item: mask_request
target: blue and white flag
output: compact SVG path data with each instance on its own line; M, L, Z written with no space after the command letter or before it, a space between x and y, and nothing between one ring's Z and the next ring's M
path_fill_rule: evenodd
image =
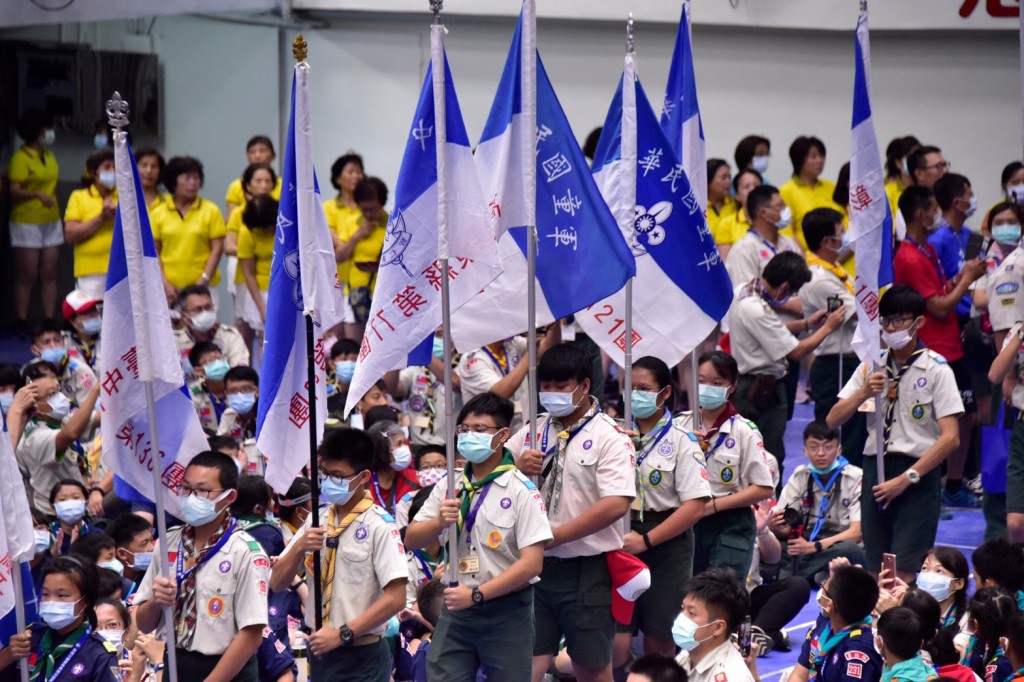
M439 258L447 257L451 311L457 310L502 272L496 244L474 164L472 153L438 27L431 38L444 64L444 127L436 125L433 65L429 66L412 123L395 191L395 207L389 221L371 309L345 408L346 415L378 378L397 366L429 364L435 329L441 325L441 291L443 272ZM437 136L444 135L443 171L447 202L447 254L440 251L439 198Z
M474 157L494 228L504 272L453 316L453 338L462 353L526 331L530 324L527 314L527 212L521 156L524 135L536 135L536 217L538 240L536 268L538 288L536 325L547 324L578 312L621 289L627 279L635 274L635 262L614 218L593 181L588 166L551 85L538 53L536 58L537 102L536 130L523 130L521 71L522 20L520 16L492 108Z
M615 215L635 257L637 272L633 287L632 357L656 356L673 367L709 335L728 310L733 297L732 285L685 171L678 162L635 73L631 54L627 56L626 68L605 121L593 164L594 179ZM619 365L624 367L626 338L624 333L625 291L621 290L575 316L588 335Z
M4 538L0 537L0 649L7 646L11 636L19 632L15 608L16 596L12 575L13 559L5 555ZM38 606L30 564L26 562L20 564L22 592L25 609L25 622L27 626L38 622L37 610ZM0 535L5 531L0 527Z
M270 280L260 392L257 417L257 449L267 460L265 480L281 494L288 489L302 468L310 462L309 422L310 412L307 363L306 311L312 315L314 330L316 427L317 443L322 438L326 412L326 369L327 355L324 333L341 320L342 304L333 247L313 167L308 78L309 65L302 61L294 67L291 108L282 175L282 188Z
M124 483L150 501L157 499L152 467L159 467L166 512L179 516L179 498L176 488L183 478L186 465L195 454L209 447L185 383L162 285L162 278L134 156L124 135L117 134L114 142L118 203L108 268L102 324L104 350L100 365L102 458L106 468L117 473L116 492L130 498ZM160 445L159 457L154 449L147 408L145 382L151 382L157 417L156 432Z
M707 187L705 142L697 97L690 27L690 2L684 0L681 17L672 59L660 123L668 139L675 157L680 160L703 212L707 207Z
M867 11L862 11L859 17L856 32L856 56L849 186L850 242L856 253L856 277L854 285L858 319L852 347L862 361L870 363L877 362L880 350L879 296L893 283L893 220L884 187L884 173L872 116L871 99L869 30Z
M3 516L3 521L0 525L0 648L6 646L11 635L17 633L17 622L15 610L16 598L12 573L21 563L21 570L23 597L26 604L26 624L35 621L35 600L32 575L27 562L34 558L34 525L22 476L17 464L4 419L2 433L0 433L0 512Z

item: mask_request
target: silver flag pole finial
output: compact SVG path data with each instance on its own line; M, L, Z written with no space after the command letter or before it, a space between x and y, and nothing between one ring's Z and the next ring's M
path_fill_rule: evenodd
M441 21L440 13L443 7L443 0L429 0L430 7L432 12L434 16L434 23L438 25Z
M108 120L108 124L115 129L115 133L124 133L124 129L129 125L129 105L116 90L111 99L107 101L105 110Z
M626 32L626 52L630 53L634 52L634 25L633 14L629 12L628 16Z

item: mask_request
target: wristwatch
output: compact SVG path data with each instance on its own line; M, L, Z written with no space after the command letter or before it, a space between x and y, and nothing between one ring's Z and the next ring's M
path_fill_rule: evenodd
M821 542L822 541L816 541L817 542L814 542L815 553L819 553L823 551L823 546Z
M905 475L911 484L917 484L921 479L919 473L912 469L905 470Z
M483 604L485 599L483 595L478 586L473 588L472 593L472 599L475 605L479 606Z
M354 641L355 637L354 633L347 624L343 624L339 630L339 634L342 645L345 646L351 645Z

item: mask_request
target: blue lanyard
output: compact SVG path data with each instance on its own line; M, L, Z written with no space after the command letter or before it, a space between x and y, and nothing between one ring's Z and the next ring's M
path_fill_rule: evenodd
M380 487L377 473L373 472L372 477L372 481L376 495L376 498L380 503L389 513L393 513L396 493L398 485L398 477L397 474L389 493L389 498L387 502L383 499L382 491Z
M672 425L671 418L658 434L652 443L646 448L642 452L637 459L637 467L639 468L643 463L649 454L656 448L658 444L667 434L670 430Z
M550 452L547 447L548 439L548 433L551 426L552 418L549 417L549 419L545 427L541 444L541 451L544 455L546 457L558 447L553 445ZM581 425L570 434L565 447L568 448L568 446L576 435L583 430L588 423L602 411L599 409Z
M176 561L176 576L179 590L186 578L217 554L231 536L235 529L236 523L235 519L231 518L228 529L214 547L208 552L201 559L197 559L197 564L190 569L184 570L183 534L179 541L178 555Z
M820 531L826 519L831 500L830 490L836 482L845 466L837 467L827 484L823 485L821 480L816 473L810 472L813 479L822 489L824 494L819 506L818 518L812 530L808 539L810 542L814 542Z
M63 658L60 664L54 672L45 682L52 682L58 679L65 668L71 661L82 647L92 631L92 626L90 625L79 639L74 646Z
M428 581L430 581L433 577L433 572L430 567L428 562L423 558L422 554L422 550L417 550L412 554L417 560L421 567Z
M730 432L722 432L719 426L719 434L718 438L713 446L708 448L705 454L705 461L710 460L714 453L727 437ZM730 430L731 433L731 427L735 419L735 415L729 418Z
M220 399L213 395L208 389L204 387L204 390L207 394L214 409L215 415L218 421L218 423L226 408L226 398Z
M751 228L749 232L753 233L759 238L760 238L765 247L770 250L773 256L778 254L777 248L762 236L756 232Z

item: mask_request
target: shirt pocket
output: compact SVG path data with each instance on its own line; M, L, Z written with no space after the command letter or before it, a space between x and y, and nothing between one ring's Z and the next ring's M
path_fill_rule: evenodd
M720 453L716 452L708 461L707 466L710 483L723 485L733 488L737 487L740 476L740 469L739 467L741 458L739 453Z
M229 564L225 573L220 570L227 561L213 557L210 562L217 562L217 570L207 572L203 575L197 577L197 587L199 598L197 605L197 611L200 618L206 618L212 621L225 621L232 622L234 617L233 605L236 588L235 580Z
M909 381L910 385L900 390L897 405L901 413L899 418L910 420L906 423L916 425L928 423L933 420L935 415L933 402L934 398L932 383L926 376L921 375L917 377L906 377L904 381ZM922 387L921 381L925 382Z
M583 441L582 448L567 452L565 461L566 475L570 484L590 490L596 489L598 456L595 450L586 447L588 443L594 444L589 438ZM562 496L567 492L563 485Z
M663 456L655 452L648 455L645 459L641 470L642 484L646 490L672 490L674 486L674 479L677 462L676 457L671 452L669 456Z
M368 547L361 546L348 546L340 548L335 570L341 581L348 584L361 584L365 582L371 570L370 553Z
M511 497L501 497L496 509L488 508L485 512L484 524L481 528L482 532L479 539L484 547L507 560L514 561L518 558L512 549L515 544L515 531L516 515ZM508 504L508 508L504 507L503 503Z

